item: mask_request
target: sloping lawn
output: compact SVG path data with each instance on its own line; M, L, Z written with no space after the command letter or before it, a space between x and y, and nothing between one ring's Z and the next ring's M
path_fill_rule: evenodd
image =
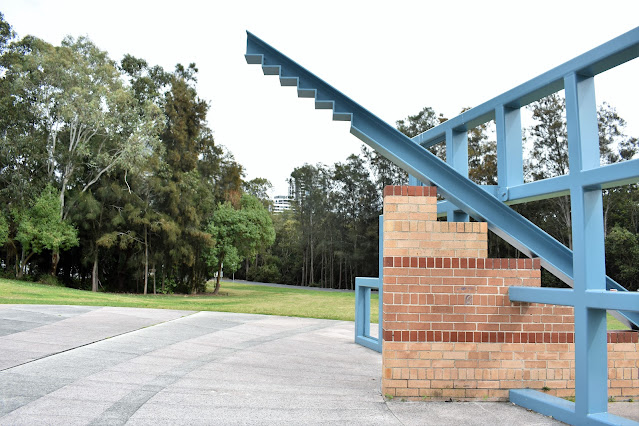
M209 294L197 295L146 295L93 292L13 280L0 279L0 304L53 304L132 307L165 309L232 312L302 317L354 321L354 292L330 292L315 290L249 285L223 281L221 287L221 295L215 296ZM377 323L377 293L371 296L371 321Z
M213 296L209 294L197 295L146 295L93 292L0 278L0 304L48 304L133 307L163 309L231 312L302 317L354 321L354 292L330 292L315 290L250 285L223 281L221 287L221 295ZM377 323L378 313L378 296L374 292L371 296L371 322ZM608 330L626 329L624 325L608 314Z

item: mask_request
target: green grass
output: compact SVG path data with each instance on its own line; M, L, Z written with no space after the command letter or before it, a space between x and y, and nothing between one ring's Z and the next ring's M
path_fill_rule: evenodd
M607 329L610 330L627 330L628 328L610 314L607 314Z
M209 294L199 295L146 295L93 292L13 280L0 279L0 304L51 304L131 307L204 311L215 311L275 315L354 321L354 292L329 292L325 291L241 284L223 281L221 285L221 295L215 296ZM371 322L377 322L377 294L372 294L371 299Z
M0 304L51 304L130 307L185 310L234 312L354 321L354 293L273 287L243 284L222 281L220 296L208 295L146 295L93 292L14 280L0 279ZM377 322L378 307L378 298L375 292L371 297L371 322ZM628 329L609 314L606 322L609 330Z

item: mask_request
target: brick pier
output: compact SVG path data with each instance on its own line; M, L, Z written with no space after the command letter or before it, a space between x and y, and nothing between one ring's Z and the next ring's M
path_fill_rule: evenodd
M509 388L532 388L563 397L574 396L574 331L573 308L564 306L509 302L508 286L540 286L540 264L538 259L487 259L487 227L485 223L469 222L458 223L437 221L436 190L432 187L390 186L385 188L384 213L383 380L383 394L414 399L507 400ZM636 332L609 332L609 395L621 398L639 397L639 342Z

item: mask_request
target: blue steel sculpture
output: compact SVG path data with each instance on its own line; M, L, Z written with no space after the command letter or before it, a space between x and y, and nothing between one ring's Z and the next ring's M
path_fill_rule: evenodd
M279 75L282 86L297 86L298 96L314 98L317 109L333 109L333 120L351 121L351 133L397 164L423 183L435 185L447 201L438 208L452 220L467 220L468 216L487 222L490 229L529 257L540 257L542 266L574 288L565 290L556 289L511 287L509 297L513 301L560 304L575 307L575 331L576 403L530 390L510 390L511 401L572 424L637 424L607 413L607 377L606 310L616 310L627 324L639 324L639 293L630 293L605 275L605 257L601 189L639 182L639 159L600 167L594 80L595 75L639 57L639 27L594 49L436 127L411 140L299 65L248 32L246 59L249 64L261 64L265 75ZM570 174L524 185L520 108L563 89L566 97ZM507 205L567 194L571 194L573 252L513 210ZM497 131L498 185L482 187L468 180L467 131L494 119ZM441 142L447 143L447 164L438 159L425 148Z

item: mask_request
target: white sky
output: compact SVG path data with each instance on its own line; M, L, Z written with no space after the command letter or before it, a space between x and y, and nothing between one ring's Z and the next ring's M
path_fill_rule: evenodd
M391 124L428 106L451 118L466 106L476 106L639 25L639 0L560 1L410 1L340 0L294 1L272 0L180 1L0 0L0 10L20 36L31 34L57 45L65 35L87 35L116 61L127 52L172 71L174 64L196 62L199 69L198 94L210 102L209 124L217 142L226 146L246 169L247 178L266 177L275 187L273 195L286 193L286 180L294 167L321 162L330 165L360 151L361 142L349 133L349 123L331 122L331 111L315 110L312 99L298 99L294 87L280 87L276 76L263 76L259 66L245 63L246 29L264 40ZM609 101L629 123L629 133L639 137L639 59L597 78L597 101Z

